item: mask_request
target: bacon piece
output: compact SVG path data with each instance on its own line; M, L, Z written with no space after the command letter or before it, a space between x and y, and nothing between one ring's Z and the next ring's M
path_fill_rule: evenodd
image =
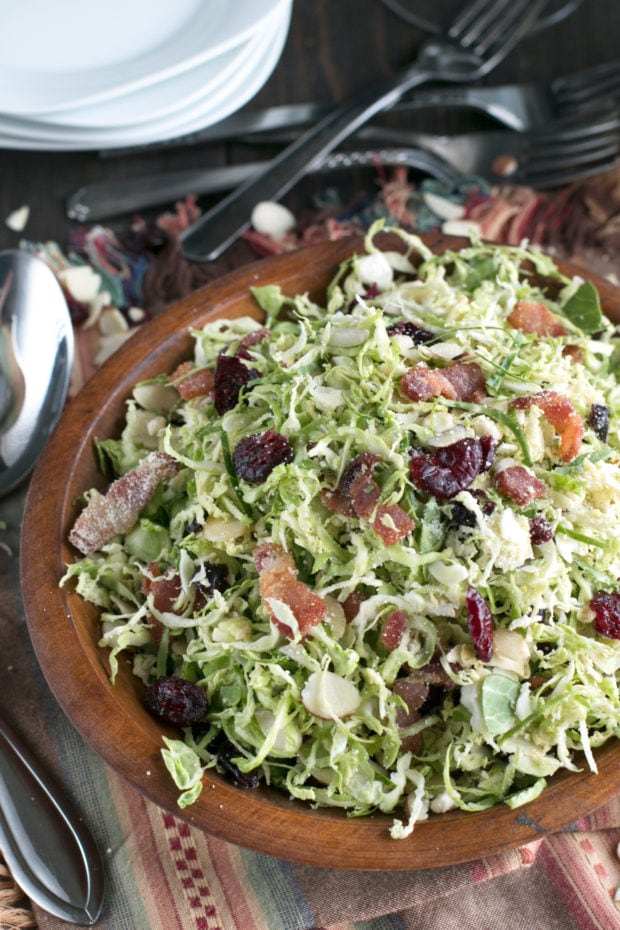
M351 518L356 516L352 503L347 497L338 490L332 490L322 489L319 495L322 502L328 510L339 515Z
M474 362L455 362L442 370L442 374L453 385L457 400L477 403L481 402L487 395L485 377L479 365Z
M535 499L545 495L547 488L543 481L534 476L523 466L516 465L505 468L495 475L495 484L500 493L514 501L519 506L525 506Z
M185 362L178 366L170 376L169 381L176 382L175 386L185 401L197 397L210 395L214 388L214 373L211 369L203 368L197 369L193 368L190 362Z
M182 589L181 579L179 573L161 575L158 563L154 562L149 564L148 570L149 574L143 578L142 590L145 595L153 594L153 605L158 611L165 612L172 611L176 600L180 594Z
M395 504L390 505L382 504L377 509L376 516L372 523L372 528L381 538L386 545L393 545L413 531L415 527L415 523L409 516L399 505Z
M333 512L351 518L355 516L367 518L372 517L372 529L380 536L386 545L393 545L413 530L415 525L407 513L397 504L380 504L380 489L372 476L374 468L378 462L378 457L370 453L362 453L353 459L345 470L335 491L322 491L321 499L325 506Z
M327 609L324 601L305 584L297 579L297 570L292 556L276 543L264 543L255 549L253 557L259 574L259 591L274 624L284 636L291 640L295 634L289 626L278 619L268 601L272 599L280 601L289 607L295 618L302 638L306 635L309 629L323 620Z
M366 598L360 591L353 591L344 601L342 604L344 610L347 623L351 622L357 615L362 604Z
M171 456L164 452L152 451L134 469L113 482L108 489L105 495L95 493L76 520L69 534L69 541L81 552L87 555L96 551L118 534L128 533L135 524L141 512L151 499L161 481L174 476L179 470L179 463Z
M581 349L578 345L570 344L565 346L562 351L562 355L565 357L569 357L574 363L583 364L584 362L583 353Z
M579 453L585 430L583 419L570 400L563 395L551 390L547 390L536 394L522 396L511 402L510 406L516 409L530 409L531 405L536 405L542 410L545 417L554 428L560 439L560 456L564 462L571 462Z
M479 402L486 397L484 373L476 362L456 362L442 369L430 369L423 365L416 366L408 370L401 379L401 388L408 398L415 401L427 401L435 397L442 396L448 399L472 402Z
M401 379L401 390L412 401L428 401L435 397L442 396L452 400L457 400L457 393L454 386L446 376L444 370L430 369L423 365L417 365L405 372Z
M557 337L567 335L567 331L546 305L531 301L522 300L517 302L507 320L509 324L527 334Z

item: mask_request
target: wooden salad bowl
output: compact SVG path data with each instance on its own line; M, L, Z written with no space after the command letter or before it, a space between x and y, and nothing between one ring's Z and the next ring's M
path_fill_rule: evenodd
M160 752L165 728L146 712L141 701L142 684L122 661L116 685L110 684L107 652L99 647L99 611L76 595L71 584L58 587L66 565L76 558L67 536L78 512L77 498L88 488L105 486L96 466L92 441L119 435L124 419L124 404L136 382L172 370L191 355L194 343L187 330L219 317L229 318L247 314L261 318L249 287L278 283L287 295L306 292L318 300L343 259L363 247L360 238L350 238L318 245L247 265L196 291L141 328L100 369L69 404L34 473L27 498L21 549L22 588L28 627L41 668L60 705L80 734L110 767L152 801L212 835L266 854L319 866L366 870L413 870L451 865L514 848L566 827L612 798L618 790L620 742L612 741L596 753L598 775L588 770L556 774L538 799L514 811L503 804L480 813L447 812L417 824L412 835L402 840L391 839L388 831L393 819L389 814L350 819L341 810L316 809L267 788L247 789L232 785L212 769L206 772L204 789L197 802L181 811L177 805L178 792L164 766ZM611 319L620 321L620 290L596 276L588 276L599 289L603 309ZM466 241L431 235L425 239L434 250L463 247ZM570 265L559 263L564 273L582 273Z

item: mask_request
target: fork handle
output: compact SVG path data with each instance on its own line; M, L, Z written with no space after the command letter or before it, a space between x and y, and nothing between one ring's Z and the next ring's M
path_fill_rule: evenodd
M182 252L191 261L203 261L217 258L248 226L252 211L257 203L267 200L278 200L291 189L304 174L328 155L344 139L380 111L394 104L403 93L435 77L431 68L414 65L408 69L372 88L353 100L338 106L271 161L263 171L234 190L181 236Z
M65 208L68 218L82 222L94 222L113 216L160 205L190 194L211 194L229 190L255 176L267 166L267 161L194 170L161 173L135 179L107 180L83 186L68 197ZM399 147L346 152L334 152L312 167L312 171L328 171L377 165L405 164L422 170L441 181L449 184L455 181L455 173L448 163L430 152Z

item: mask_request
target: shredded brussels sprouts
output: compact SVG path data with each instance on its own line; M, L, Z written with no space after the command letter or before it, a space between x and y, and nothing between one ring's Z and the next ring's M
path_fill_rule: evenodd
M99 452L120 476L157 449L179 462L179 473L163 482L128 534L120 534L66 568L80 595L101 608L101 646L109 650L113 671L124 654L147 686L161 676L180 675L206 690L209 706L206 722L165 741L164 761L181 792L181 807L197 799L204 769L221 765L217 748L226 737L236 767L312 805L338 807L357 817L379 811L393 814L392 836L406 837L431 812L484 810L502 801L515 807L536 797L557 769L596 768L595 750L619 730L620 629L597 627L596 595L615 594L620 576L620 441L614 329L602 316L592 284L561 275L550 258L530 248L473 244L462 251L433 255L420 239L398 230L404 251L382 252L373 227L364 252L343 263L321 307L304 295L285 297L275 285L254 290L267 320L219 320L196 331L192 369L213 369L222 353L237 356L252 373L230 410L217 414L213 391L184 400L169 373L136 388L121 438L101 441ZM271 597L255 555L266 543L293 560L295 581L325 606L324 618L309 625L279 587ZM492 456L455 494L440 495L413 470L412 459L433 470L460 449L492 449ZM236 450L242 439L271 431L288 440L292 453L259 481L245 480ZM414 400L403 389L411 369L442 376L443 391ZM558 324L553 333L529 331L513 312L527 304L542 305ZM370 512L349 492L350 465L369 456ZM484 387L473 396L444 385L462 363L477 365ZM154 592L161 576L177 579L176 597L162 609ZM467 609L472 590L488 608L492 624ZM219 566L227 584L209 588L209 566ZM610 414L603 430L592 411ZM482 647L484 628L490 636L486 655Z

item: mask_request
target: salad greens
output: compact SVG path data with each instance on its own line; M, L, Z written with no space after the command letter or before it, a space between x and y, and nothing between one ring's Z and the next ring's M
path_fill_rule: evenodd
M146 685L163 675L179 675L204 688L210 700L206 723L166 740L162 755L186 806L198 798L205 769L221 765L216 748L223 734L232 746L235 766L313 805L341 807L351 815L393 812L392 836L402 838L432 812L483 810L502 801L515 807L536 797L557 769L597 768L593 751L620 731L620 639L598 632L590 603L598 592L614 593L620 576L620 440L613 328L602 316L594 286L562 275L549 257L527 247L500 247L475 243L462 251L433 255L419 238L397 230L405 252L381 251L375 227L368 234L365 251L342 264L321 307L302 294L291 299L273 285L253 291L267 319L217 320L194 332L194 369L213 369L221 354L241 353L253 374L230 411L217 414L211 393L184 400L169 373L135 388L121 438L101 441L98 452L118 476L129 472L152 450L164 451L181 465L177 474L163 481L133 527L66 568L80 595L101 608L101 647L108 649L114 675L122 654ZM330 508L324 493L337 489L351 462L365 453L374 457L373 479L383 506L398 505L415 528L388 545L371 518ZM420 487L412 478L410 458L488 436L494 462L447 500ZM286 598L262 597L255 551L270 542L293 559L298 582L324 601L325 619L303 630ZM475 361L485 378L484 396L411 399L402 388L404 374L413 367L444 371L459 360ZM288 438L293 454L258 483L240 478L233 455L241 439L270 430ZM481 660L465 602L471 588L483 596L493 620L491 657ZM560 324L557 335L525 331L507 322L518 302L543 304ZM544 485L526 503L515 502L497 476L510 467ZM194 594L210 565L223 566L228 584L198 603ZM152 582L163 575L179 581L173 606L158 608ZM514 405L515 400L545 391L570 401L570 415L537 403ZM561 458L563 433L583 424L579 455ZM605 431L588 426L592 406L612 412ZM397 321L407 321L433 337L418 343ZM413 702L405 685L422 687L422 703ZM269 334L247 340L262 324ZM537 538L533 526L551 530Z

